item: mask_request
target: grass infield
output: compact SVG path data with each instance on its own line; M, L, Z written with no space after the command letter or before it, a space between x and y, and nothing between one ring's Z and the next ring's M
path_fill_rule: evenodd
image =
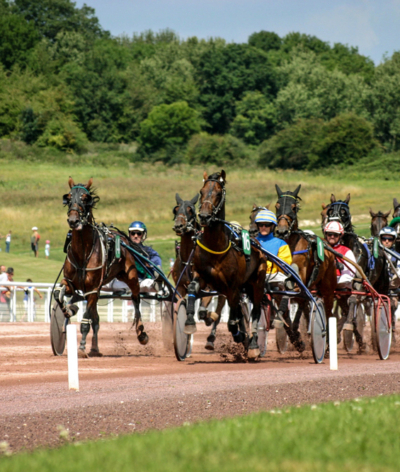
M352 401L278 409L226 420L205 422L162 431L153 431L91 442L78 443L71 432L69 438L66 430L60 433L69 443L55 450L39 450L30 454L24 453L0 459L1 472L108 471L129 472L133 471L210 472L233 471L304 472L337 471L352 472L399 471L400 424L398 420L400 412L400 396L382 397L356 399ZM121 418L121 422L133 422L132 419ZM3 450L8 448L3 442Z

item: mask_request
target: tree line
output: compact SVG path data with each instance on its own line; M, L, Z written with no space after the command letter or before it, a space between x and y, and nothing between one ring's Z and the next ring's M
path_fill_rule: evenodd
M79 9L71 0L0 0L0 139L24 141L29 146L52 147L69 152L84 152L90 142L105 143L138 143L138 149L131 159L160 160L169 163L179 162L220 164L256 160L260 165L280 168L313 169L332 164L353 164L371 153L394 152L400 149L400 52L396 52L377 66L354 47L338 43L332 45L313 36L293 32L281 38L274 32L263 31L252 34L244 44L229 43L219 38L201 39L194 37L183 40L169 30L114 37L102 28L93 8L86 5Z

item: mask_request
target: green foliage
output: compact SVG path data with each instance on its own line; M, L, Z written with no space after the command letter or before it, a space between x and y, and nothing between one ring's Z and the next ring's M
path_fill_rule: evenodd
M192 135L199 132L201 127L201 120L197 111L189 107L187 103L182 101L167 105L154 106L147 119L142 122L139 140L145 152L154 152L168 145L175 146L185 144Z
M266 53L245 44L230 44L222 46L213 43L210 48L202 54L198 64L197 77L200 94L199 99L200 103L205 109L203 116L209 125L212 133L224 134L228 131L231 123L235 117L235 102L241 99L246 91L259 91L267 97L275 97L276 90L275 74L270 64Z
M273 32L262 31L257 33L253 33L248 40L249 45L263 50L267 52L271 50L279 50L282 46L283 42L281 38L277 34Z
M377 146L371 123L354 114L350 113L339 115L326 123L321 120L305 119L300 120L293 125L281 131L269 140L264 142L259 148L260 164L273 168L281 168L306 169L311 170L326 166L342 164L347 165L352 165L365 156Z
M95 10L85 4L80 9L75 7L75 2L68 0L14 0L12 5L13 11L25 19L26 21L33 22L37 30L44 37L54 41L57 35L61 31L71 31L80 32L88 37L99 37L105 34L100 26L98 19L95 16Z
M40 146L50 146L68 152L82 152L87 144L87 138L86 136L73 121L70 117L58 117L51 120L47 123L43 133L36 143Z
M268 138L274 133L277 122L277 113L274 104L268 101L265 96L258 92L246 92L242 100L236 103L236 116L232 124L231 133L235 136L241 139L248 144L258 145L263 141Z
M207 164L223 165L230 164L243 164L251 159L251 154L249 150L242 141L228 134L224 136L216 135L210 135L206 133L202 133L193 136L188 144L186 152L186 161L191 164L198 164L196 165Z

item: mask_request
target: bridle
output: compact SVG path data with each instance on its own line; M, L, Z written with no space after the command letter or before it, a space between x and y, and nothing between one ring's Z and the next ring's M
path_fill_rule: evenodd
M277 210L277 222L279 226L280 219L287 221L289 236L292 231L293 227L297 221L297 201L300 197L287 194L281 194L277 202L280 206ZM292 209L292 204L288 198L294 199L296 206L295 205L296 211Z
M91 210L95 204L99 199L99 197L93 197L90 192L87 188L81 185L76 185L71 188L70 193L63 195L63 205L66 206L68 205L68 210L67 215L69 218L71 211L76 211L79 217L79 221L82 225L86 225L91 214ZM86 199L82 199L83 195L86 195Z
M174 219L175 225L172 229L179 235L189 232L197 230L196 225L197 225L196 216L196 210L194 205L188 202L184 201L173 209ZM178 218L183 219L184 226L179 234L178 233L175 228ZM188 219L187 212L189 207L192 211L192 216Z
M374 215L373 219L377 219L380 221L375 223L377 227L377 231L379 235L380 230L387 225L382 224L381 220L384 219L386 220L386 224L388 220L387 218L383 213L379 211L378 213ZM371 221L371 234L373 230L373 226Z
M330 204L325 218L326 222L334 221L338 221L343 225L345 232L352 232L351 221L351 216L348 204L342 201L338 201ZM345 214L346 218L343 217L343 211Z
M221 186L222 190L222 196L219 202L216 207L210 199L213 191L215 189L215 185L211 187L206 200L200 202L200 209L206 203L210 204L212 209L211 214L206 217L202 217L199 212L199 218L204 220L208 226L212 222L218 220L217 215L220 211L226 199L226 190L223 181L215 179L208 179L204 181L204 185L208 182L213 182L217 183Z

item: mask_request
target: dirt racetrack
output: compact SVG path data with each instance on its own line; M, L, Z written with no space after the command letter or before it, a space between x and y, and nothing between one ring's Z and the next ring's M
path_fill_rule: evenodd
M146 328L151 342L145 347L139 345L128 323L102 324L100 331L100 345L104 358L79 359L80 392L69 391L67 377L67 356L53 357L49 339L49 325L44 323L0 323L0 441L7 441L13 452L43 446L56 446L64 442L60 435L75 441L154 428L164 428L210 418L218 418L291 405L329 401L400 392L400 339L387 361L380 361L378 355L371 351L364 355L348 354L339 346L339 371L329 371L329 359L321 365L315 365L310 350L303 355L290 351L282 355L277 352L271 331L266 357L255 363L244 363L231 342L225 326L220 327L216 353L204 350L205 339L210 329L198 323L192 356L184 362L177 362L173 353L165 351L162 344L160 323L147 323Z

